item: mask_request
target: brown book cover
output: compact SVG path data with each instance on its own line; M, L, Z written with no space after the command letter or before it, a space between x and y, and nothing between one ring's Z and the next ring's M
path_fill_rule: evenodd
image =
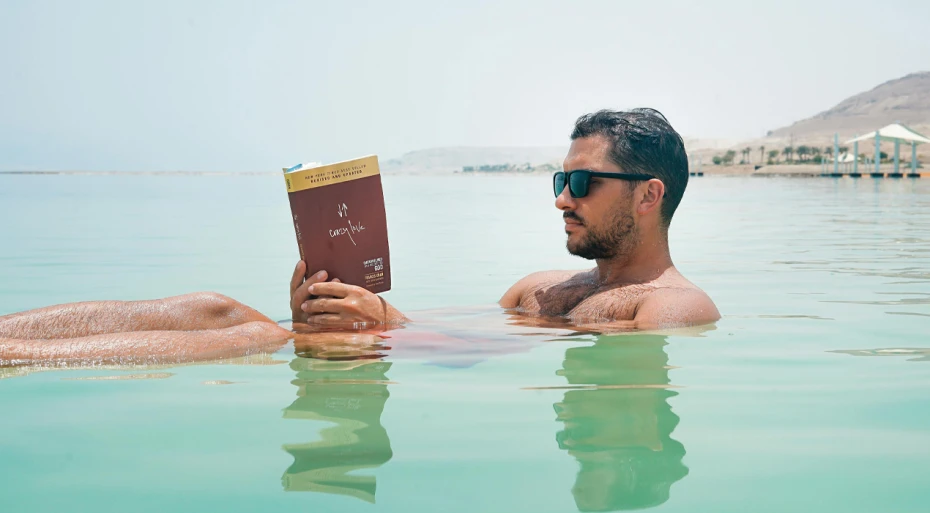
M383 192L377 156L372 156L326 165L299 165L283 170L301 259L306 262L308 277L320 270L327 270L330 280L338 278L342 282L363 287L374 293L389 291L391 286L390 260Z

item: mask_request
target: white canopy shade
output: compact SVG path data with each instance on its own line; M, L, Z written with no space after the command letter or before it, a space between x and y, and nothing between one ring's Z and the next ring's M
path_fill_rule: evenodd
M839 157L838 161L841 163L846 163L853 162L858 160L858 157L853 155L850 153L844 153ZM833 161L837 159L835 159L830 159L830 161ZM874 134L873 132L873 136L874 138Z
M898 141L917 144L926 143L930 143L930 139L901 124L896 123L885 126L877 131L881 141ZM874 141L877 133L874 131L847 141L843 144L847 144L859 141Z

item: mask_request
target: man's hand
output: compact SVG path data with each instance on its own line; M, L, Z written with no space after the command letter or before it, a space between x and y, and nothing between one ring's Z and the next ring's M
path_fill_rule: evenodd
M292 320L297 323L316 324L332 324L359 329L358 323L373 324L398 324L409 321L404 315L377 295L361 287L341 283L338 279L326 283L328 275L323 269L305 281L306 264L301 260L295 268L291 283L291 298Z
M379 296L361 287L335 282L317 282L307 287L308 294L319 297L307 299L301 306L301 310L306 316L308 324L317 324L354 325L358 323L373 324L387 323L392 321L388 306Z
M310 287L317 283L325 282L328 276L325 270L319 271L308 279L305 280L306 268L305 262L301 260L297 264L294 271L290 285L290 304L292 311L292 320L295 322L307 322L307 314L301 309L301 305L311 299Z

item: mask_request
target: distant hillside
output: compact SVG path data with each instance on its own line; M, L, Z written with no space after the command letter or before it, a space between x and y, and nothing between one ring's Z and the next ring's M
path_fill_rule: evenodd
M856 135L867 133L895 122L900 122L923 134L930 134L930 72L919 72L886 82L870 90L850 97L830 109L811 117L772 131L765 137L733 142L726 148L704 146L692 146L688 148L694 166L700 161L706 167L715 156L723 156L726 149L735 151L737 156L733 162L738 163L745 158L742 150L749 148L747 164L758 165L769 161L768 151L779 151L776 162L783 159L782 149L790 146L795 147L803 145L821 148L832 147L835 133L839 134L840 146ZM924 162L930 159L930 145L919 145L917 149L918 159ZM891 143L884 143L883 151L891 151ZM905 150L906 156L909 159L909 150Z
M518 147L441 147L409 152L400 157L381 162L381 168L385 173L420 174L444 174L461 171L464 166L473 166L510 164L516 166L527 164L534 167L549 163L560 166L568 150L568 143L564 146ZM735 141L716 139L691 139L685 138L684 142L689 152L693 148L719 149L729 147Z
M843 137L874 130L891 123L900 122L907 125L924 126L930 124L930 72L919 72L886 82L869 91L858 94L843 101L834 107L809 118L771 132L770 137L781 138L791 136L802 138L813 136L831 135L837 131Z
M930 72L919 72L886 82L870 90L848 98L832 108L812 117L770 132L766 137L741 141L717 139L685 139L685 145L694 166L699 162L709 166L714 155L721 155L728 149L734 149L742 160L741 149L750 148L748 155L750 164L764 163L768 151L779 150L789 145L832 146L834 132L840 133L841 143L858 134L866 133L894 122L900 122L926 135L930 135ZM464 166L500 165L509 164L517 167L527 164L533 167L548 163L560 165L568 149L568 142L563 146L529 147L456 147L434 148L410 152L400 157L382 162L382 169L387 173L422 174L444 174L461 171ZM926 162L930 145L918 146L918 157Z
M529 164L534 166L550 162L561 162L567 151L568 146L560 147L443 147L414 151L381 163L382 169L387 173L424 174L444 174L461 171L464 166L471 166L509 164L516 165Z

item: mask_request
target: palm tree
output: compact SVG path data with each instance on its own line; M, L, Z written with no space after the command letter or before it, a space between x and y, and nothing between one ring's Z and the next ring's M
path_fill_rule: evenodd
M792 155L794 152L794 148L791 146L787 146L782 150L782 154L784 154L788 163L792 162Z
M736 153L734 150L729 150L724 154L723 159L723 163L726 165L731 165L735 157Z
M764 162L765 148L765 147L766 146L762 145L758 148L760 152L760 160L759 158L760 164L763 162Z
M806 156L810 154L810 149L811 148L806 145L801 145L797 147L796 151L799 158L802 162L804 161Z
M744 159L747 164L751 163L751 159L750 156L752 149L751 147L747 147L743 149L744 156L745 154Z
M822 161L821 152L821 148L814 146L809 147L809 152L811 156L811 160L815 163L819 163Z
M777 162L778 157L779 155L779 151L777 150L770 150L768 153L768 160L770 163Z

